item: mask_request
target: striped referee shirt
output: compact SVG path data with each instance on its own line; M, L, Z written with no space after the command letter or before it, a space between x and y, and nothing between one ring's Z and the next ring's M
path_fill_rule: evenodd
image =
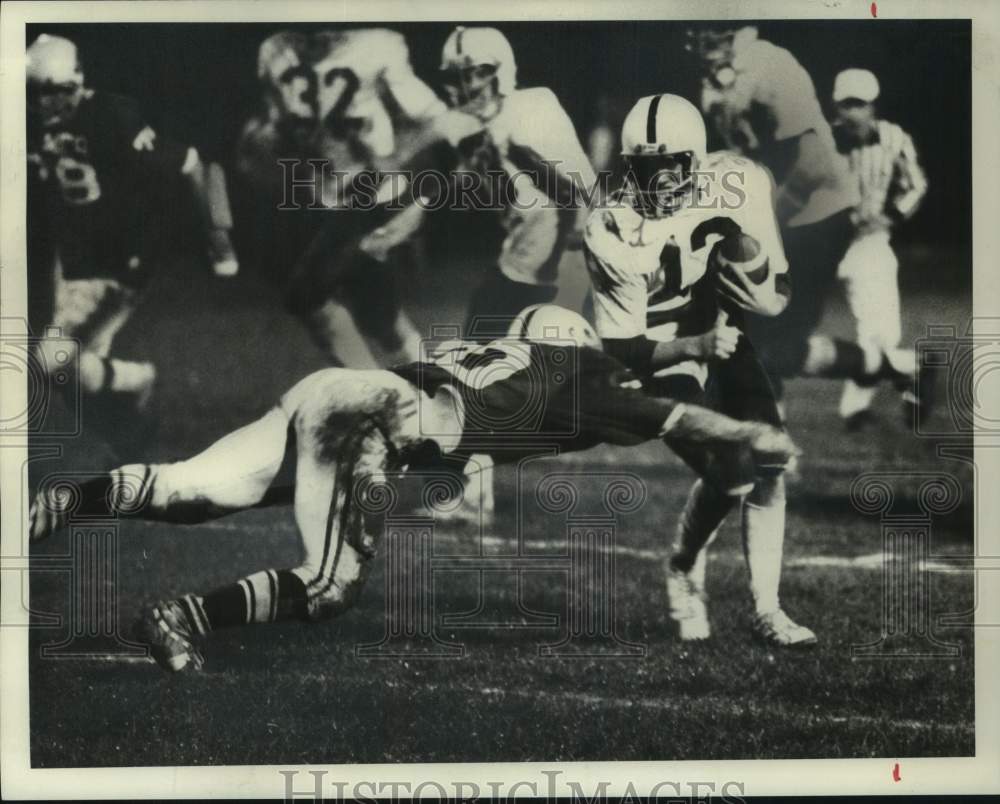
M883 120L878 120L874 129L868 137L860 142L845 126L835 125L834 130L839 150L847 157L850 174L860 193L860 202L856 208L856 218L860 229L888 228L894 219L907 219L915 212L927 189L927 181L919 163L912 139L899 125Z

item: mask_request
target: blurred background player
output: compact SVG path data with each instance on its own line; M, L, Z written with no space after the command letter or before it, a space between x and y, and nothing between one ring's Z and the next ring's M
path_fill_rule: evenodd
M697 107L678 95L664 94L640 98L624 120L621 137L626 184L612 204L591 214L585 233L585 252L592 279L596 328L607 350L633 369L651 395L703 403L738 420L782 426L774 393L749 341L741 334L743 311L771 317L779 315L788 303L787 266L771 204L771 179L762 168L729 152L707 153L705 124ZM783 466L759 467L728 457L720 462L731 483L706 482L704 467L718 460L708 449L679 452L700 475L690 493L678 526L675 551L665 568L671 615L683 640L706 639L710 634L705 587L706 549L736 501L732 485L742 494L741 529L755 614L754 637L775 646L800 647L817 643L815 633L788 618L778 602L786 506ZM737 254L721 271L726 248L748 235L759 251L749 259ZM741 198L730 194L733 186L741 187Z
M464 138L459 145L464 166L484 176L500 177L496 204L502 208L502 221L506 234L498 258L471 299L465 330L467 337L486 338L502 335L519 312L529 305L552 301L556 297L559 261L566 247L578 245L596 179L573 124L554 93L547 88L518 89L515 58L510 43L498 29L459 26L449 35L442 49L441 74L449 105L475 117L482 123L481 133Z
M773 318L747 317L748 333L780 394L781 379L800 375L839 378L862 378L873 383L882 378L912 382L916 369L913 351L879 349L872 343L860 344L815 333L822 316L824 303L834 287L838 269L855 235L851 216L858 202L858 191L848 174L846 160L837 152L829 123L823 115L811 77L790 52L758 37L756 26L736 27L702 27L691 33L691 45L702 75L700 103L711 130L721 146L751 158L768 168L777 186L774 195L776 212L788 261L794 276L795 291L785 312Z
M420 336L401 306L398 272L412 271L417 260L411 245L425 213L404 176L385 178L376 173L440 165L446 169L452 165L437 146L445 141L439 122L454 119L436 94L413 73L405 40L400 34L383 28L309 33L282 31L267 38L259 48L258 75L263 93L263 110L245 125L238 152L239 170L254 189L256 213L272 217L261 229L261 236L274 242L273 259L288 284L288 303L333 363L363 369L417 358ZM383 352L381 362L370 349L372 343Z
M900 298L897 279L898 261L890 240L892 225L913 216L927 191L927 182L911 138L900 126L878 117L875 103L881 91L877 77L869 70L852 68L840 72L835 79L832 96L835 109L833 131L838 150L847 156L850 176L859 189L860 201L852 211L853 239L840 264L838 275L843 285L850 310L855 319L858 343L886 351L898 347L902 334ZM870 406L877 389L872 385L861 385L850 379L845 382L839 410L849 430L861 430L871 419ZM911 388L902 387L905 422L911 423L916 401Z
M294 386L260 419L222 438L202 453L179 463L126 465L82 484L79 501L83 511L193 524L259 505L281 480L280 470L290 449L295 451L294 508L305 560L291 569L266 569L203 595L190 594L147 608L138 623L137 636L151 646L154 659L166 670L197 669L202 663L198 642L215 629L293 619L315 621L333 618L351 607L362 589L378 547L378 534L369 521L377 510L381 484L395 483L420 452L467 454L475 450L491 449L497 461L515 461L524 456L578 451L604 442L631 446L662 437L669 445L710 443L724 452L746 452L755 463L787 459L796 449L785 434L765 425L739 422L696 406L645 396L636 378L618 361L603 353L594 330L578 314L550 305L527 311L518 323L520 336L487 343L448 342L428 361L387 370L363 371L333 368L312 373ZM31 537L38 542L65 524L67 515L54 489L41 489L31 511ZM511 416L537 403L542 421Z
M145 400L156 377L153 364L109 358L114 337L133 312L148 274L145 266L151 205L146 202L157 182L174 175L186 178L204 228L215 272L225 276L236 272L238 265L227 233L231 223L224 181L219 168L205 169L195 149L160 136L148 125L135 100L87 87L75 44L66 38L41 34L27 49L29 200L32 218L29 248L34 320L31 324L37 332L52 323L81 346L77 359L81 388L92 393L105 390L137 394L137 400ZM52 295L50 306L40 299Z

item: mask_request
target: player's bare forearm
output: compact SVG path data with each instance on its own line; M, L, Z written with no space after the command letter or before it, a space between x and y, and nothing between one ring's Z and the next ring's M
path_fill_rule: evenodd
M656 342L653 351L651 361L651 370L656 370L674 365L692 359L700 360L705 358L703 343L704 337L699 335L678 338L668 342Z

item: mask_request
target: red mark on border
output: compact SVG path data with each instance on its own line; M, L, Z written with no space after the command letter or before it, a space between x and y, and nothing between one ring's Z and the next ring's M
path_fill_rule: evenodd
M870 11L873 18L877 18L877 4L876 2L872 2L870 7Z
M900 768L899 763L895 763L892 772L892 777L894 782L898 782L901 781L900 772Z

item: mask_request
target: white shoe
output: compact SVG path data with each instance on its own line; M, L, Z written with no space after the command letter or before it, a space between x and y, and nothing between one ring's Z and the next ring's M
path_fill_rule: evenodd
M815 646L818 641L814 632L810 629L794 622L779 608L773 612L756 615L752 629L755 639L775 647L801 648Z
M668 559L666 563L666 583L668 599L670 607L669 616L677 625L679 639L683 641L706 640L710 635L710 625L707 612L704 589L692 579L691 574L672 569Z
M239 263L230 238L228 229L212 229L208 234L208 255L213 267L215 275L221 277L233 277L239 272Z
M236 276L239 271L239 262L235 259L225 259L214 262L213 269L215 275L221 277L229 277Z

